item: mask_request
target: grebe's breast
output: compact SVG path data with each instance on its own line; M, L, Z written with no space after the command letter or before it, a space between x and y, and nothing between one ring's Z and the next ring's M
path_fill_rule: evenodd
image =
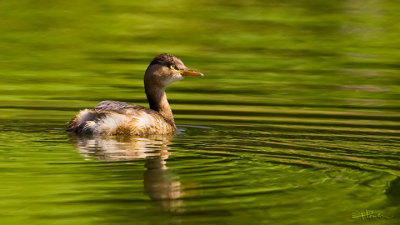
M173 134L176 129L174 124L168 121L156 111L138 105L130 104L124 102L112 101L102 101L93 109L86 109L82 111L70 122L68 130L78 133L105 135L138 135L161 134Z

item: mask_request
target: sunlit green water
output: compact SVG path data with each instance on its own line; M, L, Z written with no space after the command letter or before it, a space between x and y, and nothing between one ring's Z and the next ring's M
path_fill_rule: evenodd
M400 206L400 75L399 2L386 0L346 1L134 1L37 1L0 1L0 162L0 224L75 224L79 225L100 224L369 224L399 224ZM65 131L66 122L80 109L90 107L105 99L118 100L147 105L142 82L144 70L155 55L167 51L181 58L187 65L203 72L207 76L197 79L186 79L171 86L168 91L179 129L175 136L98 138L69 136ZM386 218L361 219L356 217L367 209Z

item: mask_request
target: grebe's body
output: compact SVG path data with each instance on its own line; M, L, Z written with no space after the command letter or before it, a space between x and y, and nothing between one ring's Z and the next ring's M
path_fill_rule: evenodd
M113 101L104 101L100 103L93 109L87 109L83 110L74 118L69 122L68 131L80 134L109 135L141 135L164 134L174 134L176 130L173 114L168 102L165 90L166 86L178 80L180 80L185 76L200 76L204 75L199 72L188 69L178 58L168 54L161 54L152 61L146 71L144 81L146 94L149 102L150 108L146 108L138 105L134 105L123 102Z
M80 134L111 135L137 135L160 134L172 134L175 132L176 128L174 121L169 120L164 117L157 111L137 105L132 105L127 103L115 101L103 101L96 106L95 109L86 109L81 111L69 124L68 130Z

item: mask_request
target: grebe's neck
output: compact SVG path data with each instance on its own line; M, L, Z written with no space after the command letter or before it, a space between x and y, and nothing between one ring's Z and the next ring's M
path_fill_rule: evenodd
M175 127L174 119L172 111L167 99L167 96L165 92L165 87L155 87L146 83L145 84L145 90L147 98L148 99L150 108L156 111L162 115L164 117L166 121Z

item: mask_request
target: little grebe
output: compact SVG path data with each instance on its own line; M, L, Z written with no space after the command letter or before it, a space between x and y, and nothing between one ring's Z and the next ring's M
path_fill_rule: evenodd
M79 112L69 123L67 130L78 134L111 135L140 135L163 134L174 134L176 130L174 119L165 91L166 86L167 86L175 81L180 80L185 76L203 76L202 73L192 70L186 67L181 60L174 56L164 53L155 57L146 70L144 78L144 83L146 95L151 109L140 106L117 101L102 101L93 109L85 109Z

